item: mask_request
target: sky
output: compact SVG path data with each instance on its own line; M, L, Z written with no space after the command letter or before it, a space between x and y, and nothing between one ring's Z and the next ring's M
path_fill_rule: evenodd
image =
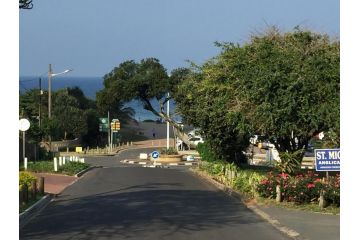
M201 64L218 54L220 49L214 46L214 41L243 43L248 41L251 35L261 33L269 26L275 25L282 31L290 31L298 25L304 28L339 38L340 34L339 7L339 0L297 0L293 1L285 0L252 0L248 1L232 0L110 0L104 1L92 0L33 0L34 6L32 10L19 10L19 76L38 76L46 74L51 63L54 73L70 68L74 70L68 75L75 76L85 76L102 77L125 60L132 60L139 61L144 58L153 57L158 58L168 72L176 68L189 66L188 60L197 64Z

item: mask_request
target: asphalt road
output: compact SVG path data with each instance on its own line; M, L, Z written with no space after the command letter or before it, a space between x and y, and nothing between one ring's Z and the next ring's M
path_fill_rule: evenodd
M132 167L134 166L124 164L119 161L123 160L128 159L126 160L135 159L139 159L140 152L141 153L145 153L149 154L155 150L159 151L161 149L159 148L145 148L143 149L135 149L123 150L116 155L115 156L103 157L95 157L97 156L90 157L86 157L86 163L88 163L94 166L109 167L124 167L128 166Z
M185 168L168 169L162 168L123 167L119 164L114 167L96 168L86 174L74 184L70 186L24 227L20 232L20 239L54 239L58 240L65 239L173 239L223 239L263 239L270 240L289 239L248 209L237 200L223 193L210 184L196 176ZM95 161L106 162L117 161L125 155L112 158L99 159Z

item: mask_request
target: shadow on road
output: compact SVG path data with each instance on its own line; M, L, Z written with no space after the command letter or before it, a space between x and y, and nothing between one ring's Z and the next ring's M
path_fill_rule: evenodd
M173 183L166 184L162 183L149 183L131 187L99 193L89 196L74 198L65 195L52 203L32 221L20 231L20 239L123 239L135 238L140 239L155 239L164 238L171 239L171 236L179 234L183 237L207 229L216 229L243 224L255 224L263 221L238 202L220 192L200 190L173 190ZM163 190L164 185L168 189Z

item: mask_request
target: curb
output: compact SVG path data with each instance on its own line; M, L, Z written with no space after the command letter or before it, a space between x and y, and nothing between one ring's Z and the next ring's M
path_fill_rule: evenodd
M19 215L19 229L20 229L26 225L32 217L33 217L37 214L45 207L46 207L53 198L53 195L49 194L47 194L30 207L20 214Z
M281 224L278 220L271 217L266 213L261 210L255 206L249 204L245 202L245 200L239 193L232 189L219 182L218 182L209 176L200 172L190 169L190 171L202 178L203 178L217 187L228 195L233 197L241 201L247 208L251 210L259 216L270 224L276 229L283 233L289 237L295 240L303 240L299 233L294 230L287 227Z
M160 166L197 166L198 164L198 162L188 162L172 163L168 163L154 162L156 163L145 161L127 160L122 160L119 162L126 164L135 164L145 166L151 165Z
M93 169L93 168L97 168L97 166L91 166L87 168L74 175L76 177L80 177L86 173L87 172Z

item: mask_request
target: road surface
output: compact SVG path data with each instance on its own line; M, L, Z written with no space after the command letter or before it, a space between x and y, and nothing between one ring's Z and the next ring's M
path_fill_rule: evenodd
M263 239L270 240L289 239L248 209L236 199L229 196L220 191L212 185L196 176L186 168L159 168L123 167L118 161L132 153L128 152L112 158L92 159L98 163L106 162L107 167L94 169L86 174L74 184L70 186L27 224L20 232L20 239L54 239L58 240L67 239L150 239L154 240L161 239L187 239L218 239L222 240L231 239ZM110 164L112 160L115 164Z

